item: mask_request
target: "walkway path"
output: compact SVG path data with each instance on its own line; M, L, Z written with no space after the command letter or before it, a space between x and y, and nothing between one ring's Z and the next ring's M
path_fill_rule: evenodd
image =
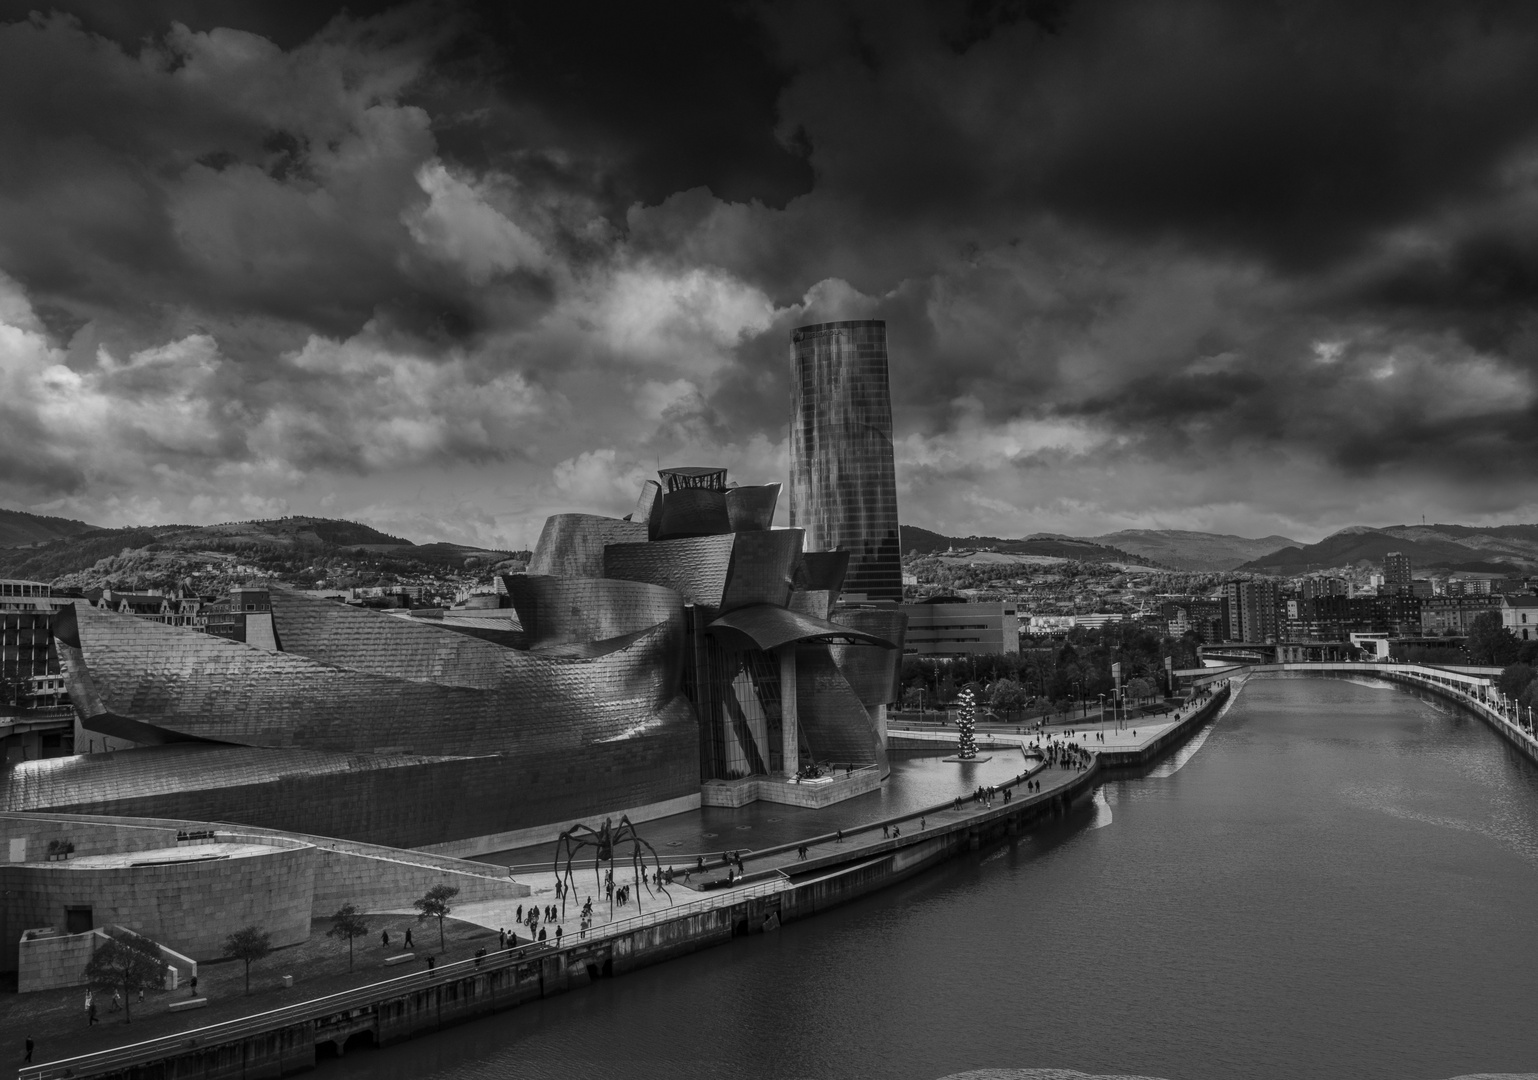
M739 849L743 874L734 880L748 883L795 873L824 855L836 855L845 862L867 848L874 854L889 838L894 825L905 839L954 825L988 808L966 797L958 811L953 802L910 807L892 816L867 816L843 829L827 820L827 809L806 820L820 827L815 836L804 830L789 841L756 850ZM516 928L520 942L529 940L528 927L516 927L520 907L526 916L531 906L541 910L550 905L561 906L555 895L556 874L550 870L519 869L517 880L532 887L532 895L519 902L500 900L455 905L452 917L493 929ZM679 903L712 894L719 887L723 898L729 895L721 848L710 853L704 874L697 869L699 852L680 857L659 851L663 868L673 867L679 876L668 889L672 902ZM1080 775L1077 768L1044 767L1038 760L1027 763L1017 755L1012 756L1014 771L987 781L998 790L990 806L1000 807L1004 789L1025 776L1041 784L1041 792L1012 791L1012 800L1048 799ZM573 870L575 902L568 900L564 916L551 923L540 921L552 939L557 925L563 930L563 939L580 932L578 913L585 898L593 897L596 927L611 920L611 910L589 867ZM670 904L669 896L636 888L633 872L621 859L624 869L616 872L616 884L627 884L640 896L639 912L634 894L630 904L612 908L613 921L662 909ZM958 777L979 767L934 761ZM802 861L797 850L804 842L808 847L808 860ZM404 908L389 914L415 914ZM685 869L691 874L687 882L680 879Z

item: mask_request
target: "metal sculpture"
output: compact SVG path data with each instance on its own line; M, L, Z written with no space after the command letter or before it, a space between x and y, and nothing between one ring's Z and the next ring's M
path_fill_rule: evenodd
M622 815L617 826L611 818L606 818L602 827L596 830L579 822L559 835L556 848L555 867L563 919L567 899L574 884L573 864L580 852L589 848L594 849L595 890L606 892L612 918L615 889L614 874L615 849L630 843L630 860L636 883L652 895L652 889L645 870L645 854L650 853L655 868L658 890L671 901L657 856L650 844L641 838L627 816ZM638 889L636 895L637 909L641 910L640 894ZM601 874L599 867L607 863L607 870Z

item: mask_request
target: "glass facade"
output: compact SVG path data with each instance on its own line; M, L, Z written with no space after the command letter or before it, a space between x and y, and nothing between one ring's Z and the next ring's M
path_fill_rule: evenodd
M805 549L812 552L842 550L851 553L843 590L875 600L902 601L899 533L885 323L878 319L817 324L797 328L792 335L793 391L791 433L790 525L805 530Z

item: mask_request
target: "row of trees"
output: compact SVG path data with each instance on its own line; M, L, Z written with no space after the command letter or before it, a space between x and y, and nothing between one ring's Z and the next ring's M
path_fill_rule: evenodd
M1123 682L1129 697L1142 700L1159 694L1163 686L1165 658L1171 656L1175 668L1199 667L1196 635L1189 633L1177 639L1136 623L1119 623L1100 628L1075 627L1063 641L1013 654L987 655L950 660L925 657L905 657L902 668L903 703L904 707L940 707L955 700L964 687L971 686L979 699L997 712L1081 700L1093 701L1101 694L1110 694L1114 687L1112 664L1121 662Z
M119 992L124 1004L125 1022L131 1022L131 1003L140 992L158 988L164 984L167 967L160 944L149 938L120 928L107 928L107 942L96 949L85 969L86 981L93 989ZM254 924L239 929L225 939L224 956L244 962L245 993L250 994L251 966L268 956L272 950L271 935ZM452 911L451 903L460 891L457 887L442 884L431 887L424 896L413 902L419 921L436 918L440 934L440 948L446 948L444 920ZM349 970L353 970L354 940L369 933L369 925L354 904L346 904L333 915L328 937L347 941L349 953Z

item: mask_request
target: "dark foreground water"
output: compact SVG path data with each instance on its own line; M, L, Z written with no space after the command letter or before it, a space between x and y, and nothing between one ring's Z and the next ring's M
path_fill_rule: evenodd
M1062 1076L1061 1070L1193 1080L1244 1078L1437 1078L1538 1069L1538 774L1478 721L1389 685L1326 680L1253 680L1182 765L1105 785L1102 800L1014 844L955 861L906 884L816 918L385 1051L363 1051L324 1066L321 1076L669 1080L726 1077L938 1077L978 1069L990 1077Z

